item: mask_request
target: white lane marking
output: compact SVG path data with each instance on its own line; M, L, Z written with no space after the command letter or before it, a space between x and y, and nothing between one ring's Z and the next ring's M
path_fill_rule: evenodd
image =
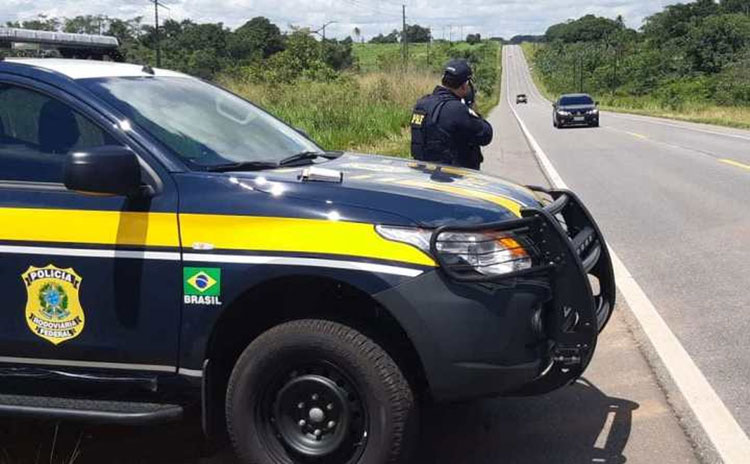
M112 369L128 370L147 371L176 373L177 369L175 366L121 363L101 362L55 359L47 359L1 356L0 363L55 366Z
M611 248L610 252L616 277L617 285L670 375L725 464L746 464L750 455L750 440L713 388L661 316L635 279ZM564 189L568 188L546 154L541 148L513 108L511 108L531 147L554 187Z
M605 114L619 118L640 122L651 124L656 124L673 127L686 130L705 133L713 135L729 137L750 141L750 136L746 136L737 134L706 129L680 124L663 121L654 117L625 115L622 113L607 111Z
M61 248L47 247L17 246L12 246L0 245L0 253L9 254L27 254L38 255L61 256L86 257L117 258L134 259L155 260L180 261L180 252L174 252L131 251L123 250Z
M371 263L352 261L342 261L325 259L269 256L237 255L205 254L188 253L184 255L184 262L200 262L246 264L261 264L318 267L331 268L348 270L367 271L377 273L390 274L409 277L416 277L422 274L423 270Z

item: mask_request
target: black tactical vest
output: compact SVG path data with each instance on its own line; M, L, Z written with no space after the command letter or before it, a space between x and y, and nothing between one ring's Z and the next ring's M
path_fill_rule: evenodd
M411 123L411 155L415 160L452 164L455 158L450 135L437 124L441 111L450 98L444 95L431 94L421 98L414 107Z

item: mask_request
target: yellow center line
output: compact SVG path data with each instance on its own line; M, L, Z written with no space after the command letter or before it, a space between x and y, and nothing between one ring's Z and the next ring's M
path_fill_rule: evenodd
M646 139L648 138L644 135L633 132L627 132L626 130L626 133L635 137L642 139Z
M749 170L750 170L750 165L739 162L729 159L719 159L720 162L727 164L744 169Z

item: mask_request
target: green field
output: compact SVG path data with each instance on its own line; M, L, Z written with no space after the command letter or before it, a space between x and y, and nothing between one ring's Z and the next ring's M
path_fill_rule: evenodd
M452 43L436 42L431 44L425 43L410 44L408 48L408 58L411 63L424 68L429 68L436 72L451 58L449 50L463 52L470 50L478 50L482 45L471 45L465 42ZM398 64L402 62L402 44L395 43L393 44L354 44L353 49L360 72L368 72L381 70L384 65L393 64Z
M418 98L432 91L440 80L439 70L452 57L468 57L474 64L477 77L477 85L480 89L478 103L479 111L485 114L497 104L499 96L500 46L495 41L479 45L455 44L412 45L408 65L404 66L399 44L357 44L354 49L357 66L332 80L323 82L303 79L290 83L259 83L228 75L218 77L221 84L259 104L292 125L303 129L324 148L365 152L408 157L410 152L410 139L409 124L412 108Z

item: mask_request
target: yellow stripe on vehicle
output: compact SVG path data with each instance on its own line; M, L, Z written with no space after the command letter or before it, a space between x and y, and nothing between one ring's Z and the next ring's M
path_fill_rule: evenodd
M413 246L387 240L378 235L373 224L328 220L201 214L181 214L180 221L183 242L187 248L194 243L211 243L216 250L290 252L324 254L377 259L429 266L436 266L433 259ZM178 248L180 243L176 213L154 213L107 211L12 208L0 208L0 240L48 243L85 244Z
M272 251L327 254L378 259L430 266L435 266L434 260L413 246L387 240L378 235L373 224L326 220L222 215L180 214L180 219L183 242L188 246L192 243L212 243L216 249L257 251Z
M52 209L10 208L0 208L0 240L36 242L95 244L133 246L147 246L180 247L176 213L155 213Z
M384 239L376 232L373 224L326 220L203 214L181 214L180 218L182 237L186 247L194 243L210 243L218 250L291 252L325 254L387 260L426 266L435 266L435 260L413 246ZM0 208L0 240L32 242L160 247L179 247L177 215L173 213L139 213L129 212L16 208Z
M479 199L501 206L519 217L521 216L521 209L524 205L516 201L501 195L478 190L464 188L446 184L435 183L427 181L413 180L404 180L397 183L400 185L422 188L449 193L468 198Z

